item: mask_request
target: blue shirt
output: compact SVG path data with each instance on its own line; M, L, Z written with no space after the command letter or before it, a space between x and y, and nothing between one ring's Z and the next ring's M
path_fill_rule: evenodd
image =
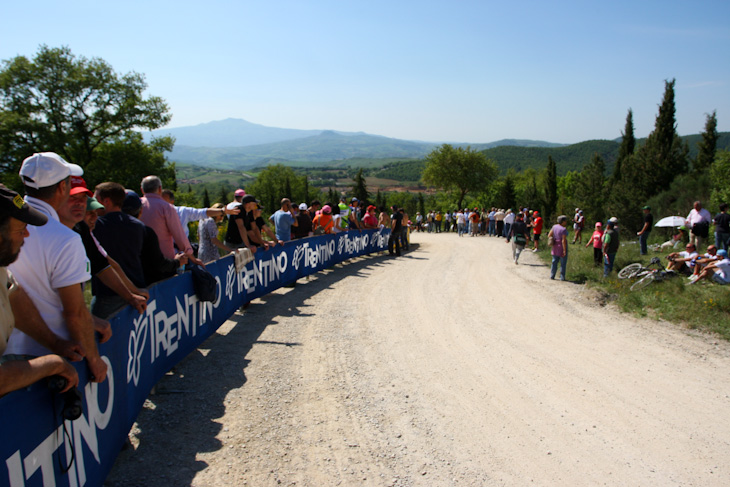
M277 210L269 219L275 223L275 232L277 239L285 242L291 240L291 227L295 221L294 217L292 216L290 212L286 212L282 210Z

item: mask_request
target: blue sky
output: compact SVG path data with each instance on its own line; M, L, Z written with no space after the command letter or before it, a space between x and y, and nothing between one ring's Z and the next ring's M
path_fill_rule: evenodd
M40 44L69 46L76 55L105 58L119 73L134 71L145 74L149 93L165 98L173 115L171 127L192 125L231 117L274 127L358 131L404 139L483 143L505 138L534 139L565 143L620 137L628 108L633 109L637 138L651 132L664 89L664 80L676 78L677 129L681 135L702 132L707 114L717 109L718 130L730 132L730 1L518 1L334 1L312 0L129 2L75 1L37 1L4 5L0 42L0 60L21 54L32 57Z

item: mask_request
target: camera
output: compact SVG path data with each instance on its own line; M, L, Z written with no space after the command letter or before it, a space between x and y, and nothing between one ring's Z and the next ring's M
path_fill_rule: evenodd
M48 388L53 392L60 394L63 402L62 415L65 420L73 421L79 418L83 411L82 397L79 391L76 387L72 388L65 392L61 393L68 383L67 379L59 375L55 375L48 378Z

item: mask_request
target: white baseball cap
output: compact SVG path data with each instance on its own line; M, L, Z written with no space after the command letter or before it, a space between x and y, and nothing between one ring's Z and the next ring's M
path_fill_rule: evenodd
M83 170L79 165L68 163L57 154L52 152L43 152L41 153L36 153L24 160L19 173L21 177L23 184L31 188L37 189L51 186L71 176L83 176Z

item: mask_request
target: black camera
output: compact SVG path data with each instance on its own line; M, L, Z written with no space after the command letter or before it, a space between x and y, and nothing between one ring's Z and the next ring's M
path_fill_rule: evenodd
M74 387L65 392L61 393L68 383L67 379L59 375L55 375L48 378L48 388L53 392L60 393L63 402L62 415L64 419L71 421L78 419L82 415L83 409L82 396L78 389Z

